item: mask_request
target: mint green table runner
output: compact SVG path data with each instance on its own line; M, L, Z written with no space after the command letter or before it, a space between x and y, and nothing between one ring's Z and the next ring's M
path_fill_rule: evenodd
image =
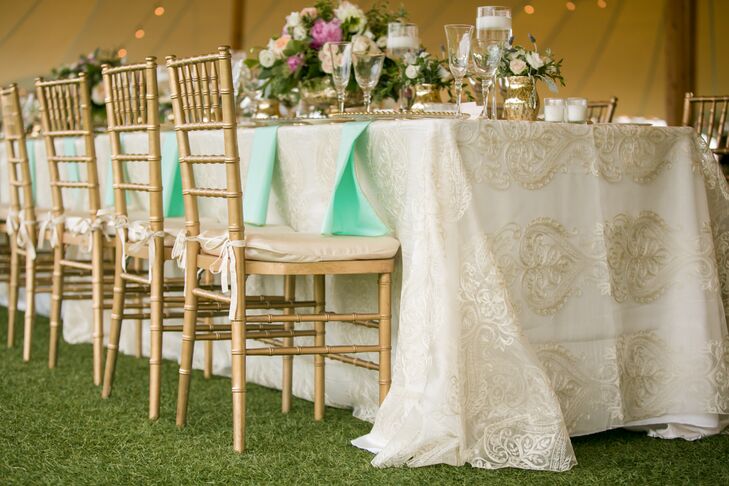
M277 126L255 128L250 159L248 164L244 195L244 215L245 223L256 225L265 225L267 216L273 172L277 156Z
M176 136L175 132L161 132L161 167L163 195L163 208L165 217L179 217L184 215L184 206L182 194L182 187ZM114 205L113 172L112 160L108 160L106 181L104 192L103 203L105 207L110 207ZM120 138L121 149L124 153L124 133Z
M360 189L356 176L354 164L354 145L366 131L370 122L355 122L345 124L342 129L340 144L337 160L337 169L335 187L321 232L325 234L371 236L381 236L389 233L388 229L379 218Z

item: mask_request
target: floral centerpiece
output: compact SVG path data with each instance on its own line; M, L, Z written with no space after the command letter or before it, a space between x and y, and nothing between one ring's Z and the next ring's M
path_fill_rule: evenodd
M102 66L105 64L112 66L119 66L123 63L115 51L106 51L98 48L88 55L81 55L75 63L53 69L51 75L56 79L65 79L77 76L81 73L85 73L90 91L92 113L94 124L99 125L106 125L105 93L102 75Z
M335 4L333 0L318 0L315 6L305 8L299 12L291 12L286 18L281 35L272 37L264 48L253 49L258 53L246 61L248 67L259 69L260 88L264 97L275 98L292 105L309 91L333 90L330 79L332 63L328 42L349 41L353 43L353 52L363 51L378 52L386 46L388 23L405 19L406 13L402 10L390 11L386 1L377 2L367 11L352 3L345 1ZM389 97L396 97L400 86L397 66L392 60L386 59L380 82L373 94L377 100ZM357 86L352 76L347 91L356 92Z
M565 86L564 78L561 73L562 60L555 60L552 53L551 49L547 49L541 54L538 49L535 38L529 33L529 38L533 45L533 49L513 45L513 38L509 40L503 52L497 71L497 77L507 79L507 93L504 105L504 113L507 119L521 119L536 120L536 116L539 109L539 101L536 88L536 81L543 81L552 92L557 92L557 82Z
M450 87L452 76L447 66L447 61L434 57L423 48L416 55L405 59L406 66L404 72L405 76L404 83L415 92L413 98L414 103L413 109L421 109L425 108L427 103L441 103L441 90L445 89Z

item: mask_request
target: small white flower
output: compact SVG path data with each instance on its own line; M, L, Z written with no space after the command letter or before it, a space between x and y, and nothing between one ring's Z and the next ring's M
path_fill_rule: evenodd
M373 38L374 40L374 35L370 30L366 30L363 35L372 40Z
M298 25L294 27L293 32L293 38L298 41L304 40L308 36L306 28L302 25Z
M260 52L258 58L259 56L259 61L261 65L265 68L270 68L274 64L275 60L275 55L270 50L266 49Z
M294 28L297 26L301 24L301 16L299 12L291 12L286 18L286 27L289 28Z
M416 62L417 58L415 54L411 52L407 52L403 57L404 62L407 64L413 64Z
M92 89L91 94L91 98L93 102L97 105L105 105L105 88L103 82L95 85Z
M425 50L423 50L419 55L420 58L427 58L429 55L427 51Z
M544 62L541 58L537 52L531 52L526 55L526 59L529 65L531 65L533 69L538 69L544 66Z
M377 39L376 43L379 48L382 49L386 48L387 44L387 38L386 36L382 36L378 39Z
M412 80L417 78L421 69L418 66L414 65L408 65L405 71L406 77Z
M321 63L321 67L323 72L327 74L331 74L333 69L333 64L331 55L331 51L329 47L329 43L325 43L320 50L318 54L318 57Z
M441 80L444 83L449 81L452 79L452 75L450 71L443 66L439 66L438 73Z
M518 75L523 72L526 68L527 67L526 62L520 59L514 59L509 62L510 69L514 75Z

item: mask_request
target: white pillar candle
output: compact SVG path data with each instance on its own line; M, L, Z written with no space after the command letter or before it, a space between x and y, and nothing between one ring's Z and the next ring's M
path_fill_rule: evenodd
M419 47L418 43L418 39L412 37L406 36L398 36L394 37L387 37L387 49L416 49Z
M555 105L545 105L544 110L544 117L545 121L550 122L564 122L564 104L557 104Z
M570 122L582 122L586 121L586 106L582 104L567 104L567 120Z
M482 16L477 18L477 29L481 30L486 29L511 29L512 25L511 17L491 15L493 16Z

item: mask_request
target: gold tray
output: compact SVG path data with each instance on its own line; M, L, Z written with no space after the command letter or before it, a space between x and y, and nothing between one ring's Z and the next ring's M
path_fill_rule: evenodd
M466 119L470 115L463 113L459 115L454 111L437 111L415 110L406 111L384 110L373 110L370 112L356 112L334 113L329 115L329 119L336 119L352 121L359 120L377 120L418 119Z

